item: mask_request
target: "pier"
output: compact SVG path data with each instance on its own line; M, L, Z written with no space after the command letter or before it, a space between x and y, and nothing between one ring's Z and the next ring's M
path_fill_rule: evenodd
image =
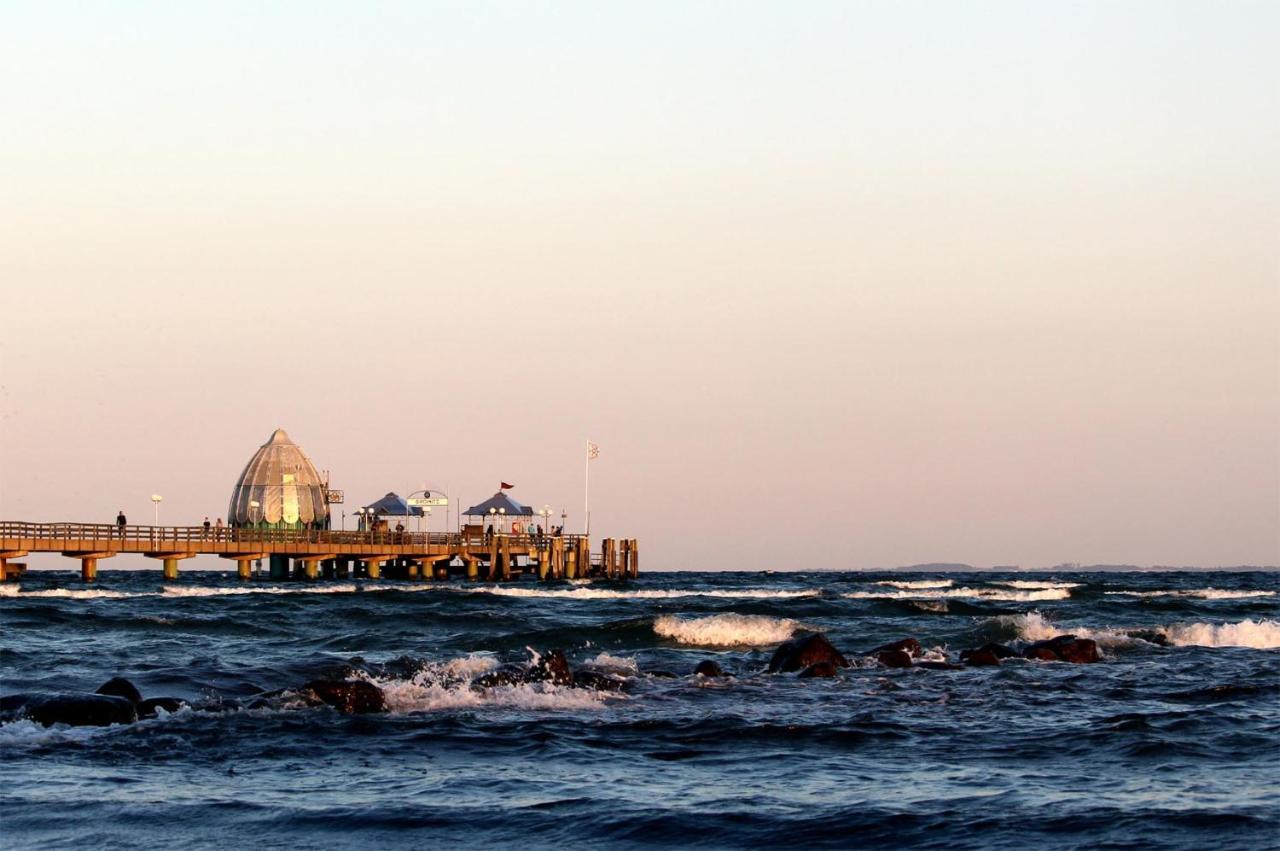
M469 528L455 533L254 528L220 528L0 521L0 581L18 580L28 567L21 559L32 553L56 553L79 561L83 581L95 581L100 561L127 553L158 560L165 580L178 580L180 561L199 555L212 555L235 562L238 578L248 581L261 576L261 563L268 563L267 578L309 580L363 577L372 580L383 578L423 581L461 577L474 581L511 581L528 574L544 580L598 578L627 579L639 576L637 539L601 539L599 552L591 553L588 536L567 534L559 536L495 532Z

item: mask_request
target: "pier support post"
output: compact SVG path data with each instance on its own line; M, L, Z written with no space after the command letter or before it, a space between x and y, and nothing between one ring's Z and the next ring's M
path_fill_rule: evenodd
M466 576L468 581L479 581L479 560L473 557L465 557L466 569Z
M367 556L365 559L367 577L370 579L380 579L382 575L382 566L383 562L392 559L394 556L384 555L378 556Z
M630 561L629 565L630 573L630 577L634 579L638 578L638 539L630 539L629 544Z
M6 550L0 553L0 583L8 581L15 581L21 578L26 569L26 564L13 560L28 555L28 551L18 550Z
M178 579L178 558L163 558L162 567L163 578L167 581L173 581Z
M319 577L320 559L310 558L306 558L302 560L303 562L303 574L307 580L315 580Z
M91 582L96 581L97 575L97 568L98 558L94 557L86 557L81 559L81 573L82 581L87 582Z
M510 539L506 536L502 536L500 550L498 558L498 578L503 581L508 581L511 577L511 564Z
M252 559L236 559L238 580L247 581L251 580L252 574Z

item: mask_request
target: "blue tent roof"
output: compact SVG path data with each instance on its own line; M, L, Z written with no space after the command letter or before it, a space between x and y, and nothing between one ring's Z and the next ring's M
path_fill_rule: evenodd
M423 516L423 510L419 507L410 507L405 500L392 491L380 499L364 507L366 511L372 511L378 515L397 516Z
M472 516L489 515L491 508L501 511L505 508L505 516L530 516L534 514L533 509L514 500L504 492L500 491L487 500L466 510L464 514Z

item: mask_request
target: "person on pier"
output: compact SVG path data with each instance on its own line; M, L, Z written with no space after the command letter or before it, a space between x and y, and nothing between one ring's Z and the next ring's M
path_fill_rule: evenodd
M127 519L122 509L120 509L116 519L116 524L121 538L123 538L126 525L127 525Z

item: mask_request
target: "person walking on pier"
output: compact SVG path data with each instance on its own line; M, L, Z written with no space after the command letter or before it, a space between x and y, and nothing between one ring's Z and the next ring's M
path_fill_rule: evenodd
M116 524L120 537L123 538L126 525L127 525L127 519L122 509L120 509L116 519Z
M215 539L219 540L223 537L224 521L220 516L215 523Z
M211 529L211 524L209 519L206 515L203 521L203 528L202 537L206 539L209 538Z

